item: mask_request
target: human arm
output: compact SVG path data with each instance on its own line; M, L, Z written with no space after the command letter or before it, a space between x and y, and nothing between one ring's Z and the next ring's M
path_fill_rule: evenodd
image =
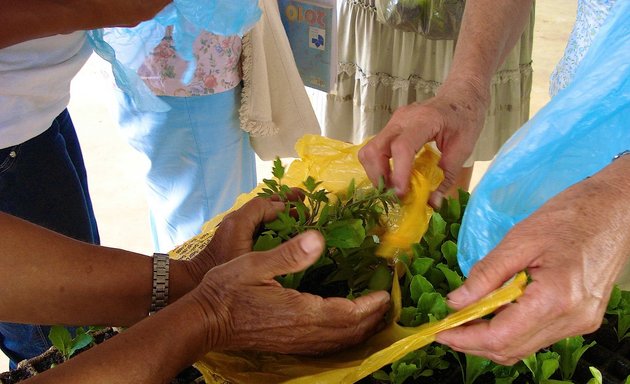
M630 254L630 210L630 157L624 155L595 175L572 186L551 199L529 217L515 226L495 249L473 267L464 285L449 295L449 305L456 309L466 306L502 284L517 272L526 269L531 277L531 282L516 303L508 305L491 319L464 326L439 334L437 340L459 351L487 357L501 364L512 364L538 350L566 337L589 333L599 328L614 284Z
M60 34L65 34L80 30L86 30L111 26L131 26L151 18L168 4L171 0L107 0L58 0L54 1L44 0L3 0L0 15L0 48L2 48L28 40Z
M128 326L146 317L151 301L152 259L143 255L123 250L93 245L71 239L14 217L0 213L0 256L4 267L0 269L0 317L1 321L48 324ZM224 219L211 242L199 256L189 261L170 260L170 302L174 301L188 292L200 282L207 271L215 266L251 250L252 234L261 222L273 220L284 205L264 199L254 199Z
M380 325L389 305L389 295L385 292L378 292L352 301L339 298L323 298L283 288L275 281L274 276L303 270L316 261L323 250L324 242L321 234L311 230L270 251L246 254L209 271L199 286L179 300L156 314L142 321L125 332L53 369L30 379L28 383L62 382L67 383L151 383L166 382L183 368L189 365L209 350L236 349L250 349L287 353L310 354L339 349L362 341Z
M387 183L395 188L400 196L408 191L410 174L415 154L426 142L435 141L443 154L439 165L445 172L445 179L431 198L431 205L439 206L445 193L454 182L458 172L471 153L483 127L485 113L490 100L490 86L492 77L518 39L522 32L531 8L532 0L495 1L489 0L473 0L467 1L452 64L446 79L435 97L424 102L411 104L397 109L384 129L361 149L359 157L373 183L377 183L382 174ZM390 159L393 159L393 171L390 166Z

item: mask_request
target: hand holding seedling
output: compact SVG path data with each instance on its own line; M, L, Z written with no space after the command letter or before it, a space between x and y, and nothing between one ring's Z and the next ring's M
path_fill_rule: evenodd
M204 319L208 333L206 350L227 349L241 350L246 349L298 354L316 354L340 349L360 342L373 333L384 322L384 315L389 307L389 295L383 291L375 292L352 301L341 298L324 298L284 288L273 278L277 276L304 270L319 258L324 248L323 236L318 231L307 231L269 251L249 253L211 270L192 294L202 309L208 316Z
M244 204L241 208L230 213L220 223L215 234L210 242L202 252L188 263L188 269L193 281L199 283L207 272L214 267L222 264L232 259L251 251L253 246L254 233L261 224L276 219L278 213L284 209L284 203L264 198L255 198Z
M538 350L566 337L589 333L599 328L614 284L630 254L630 223L628 190L630 169L630 158L618 160L594 176L565 190L550 200L528 218L519 223L509 232L501 243L472 269L468 279L461 288L449 294L449 304L456 310L474 302L503 283L518 271L527 270L531 280L522 297L515 303L508 305L490 320L484 320L439 334L437 340L459 351L486 357L504 365L515 363Z

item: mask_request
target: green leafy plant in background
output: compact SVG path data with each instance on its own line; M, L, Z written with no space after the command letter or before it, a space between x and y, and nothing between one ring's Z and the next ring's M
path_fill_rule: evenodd
M559 355L560 359L559 360L560 364L559 366L561 375L563 380L569 380L572 378L578 363L585 351L592 347L595 343L594 341L584 346L584 338L581 336L576 336L563 339L553 345L551 350Z
M622 291L618 286L614 286L607 308L606 313L610 315L617 315L617 328L616 328L618 340L620 343L623 338L630 337L629 329L630 331L630 291Z
M48 338L54 346L61 354L65 362L68 359L79 350L93 344L94 340L92 333L97 330L102 329L98 327L90 327L86 328L80 327L76 328L74 338L67 328L60 326L52 326L49 332Z

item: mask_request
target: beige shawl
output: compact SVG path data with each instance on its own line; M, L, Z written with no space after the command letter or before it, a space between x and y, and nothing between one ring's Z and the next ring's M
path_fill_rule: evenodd
M250 134L251 143L258 156L264 160L270 160L276 157L293 157L297 155L294 148L296 141L305 134L322 134L312 106L301 79L280 17L277 0L260 0L259 4L263 12L261 18L251 31L243 37L242 65L243 69L243 82L242 101L240 111L241 128Z

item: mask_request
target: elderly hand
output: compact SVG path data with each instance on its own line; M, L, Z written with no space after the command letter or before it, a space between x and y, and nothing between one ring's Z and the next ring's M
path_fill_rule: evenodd
M438 334L437 341L462 352L483 356L503 365L512 364L557 341L567 337L589 333L599 328L615 281L628 257L630 244L627 185L620 185L620 180L629 178L606 171L573 186L550 200L528 218L515 226L495 249L473 267L468 280L460 288L449 295L449 305L458 310L469 305L499 286L517 272L526 269L530 273L531 281L521 298L501 310L489 321L483 320ZM624 173L630 171L630 162L626 161Z
M202 282L192 293L206 315L208 339L206 349L254 350L298 354L315 354L335 350L361 342L384 324L384 316L389 307L389 295L383 291L374 293L352 301L341 298L324 298L283 288L273 277L304 270L318 259L324 248L324 239L318 232L311 231L302 234L270 251L249 253L212 269L204 278Z
M439 206L445 193L455 182L457 176L464 163L471 153L482 129L486 110L485 97L480 96L481 92L473 91L473 87L448 90L446 83L437 96L424 102L411 104L397 109L384 129L365 145L359 152L359 158L364 167L369 178L376 185L382 175L385 179L386 184L395 188L400 197L408 192L411 171L415 155L427 142L435 141L442 155L439 165L444 171L445 179L431 197L430 202L435 207ZM390 166L390 159L393 159L393 170Z

